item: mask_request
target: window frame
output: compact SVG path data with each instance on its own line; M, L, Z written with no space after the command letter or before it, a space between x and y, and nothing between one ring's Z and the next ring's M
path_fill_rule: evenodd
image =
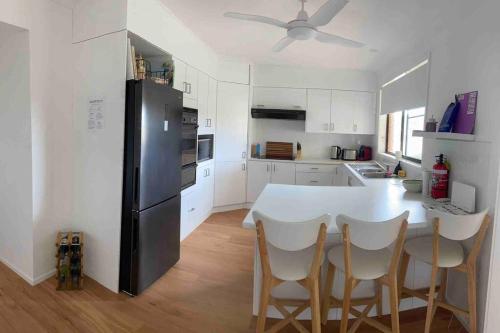
M407 129L407 123L405 120L406 113L410 110L401 110L401 122L402 126L401 130L400 141L401 152L403 153L406 149L408 142L404 140ZM391 152L388 148L389 146L391 118L391 113L384 115L387 117L386 122L386 128L385 149L385 153L394 157L395 157L395 153ZM417 164L421 164L422 160L402 154L403 159Z

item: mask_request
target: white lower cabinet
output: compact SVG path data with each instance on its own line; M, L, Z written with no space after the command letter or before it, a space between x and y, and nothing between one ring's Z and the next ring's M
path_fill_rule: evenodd
M295 170L295 163L285 162L252 161L248 161L248 174L247 197L247 202L254 202L263 190L267 184L271 183L276 184L285 184L294 185L296 173Z
M181 194L181 240L184 239L209 217L213 207L214 183L214 165L213 160L199 165L197 171L196 184L185 190Z
M303 172L297 172L296 177L296 185L319 186L333 186L334 182L334 174L330 173L321 173L311 172L307 173Z
M216 167L217 171L215 175L215 193L214 206L218 207L241 204L245 203L246 199L246 161L240 162L217 162Z

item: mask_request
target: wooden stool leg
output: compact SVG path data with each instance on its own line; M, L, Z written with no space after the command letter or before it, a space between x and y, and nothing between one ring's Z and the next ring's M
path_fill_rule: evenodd
M315 278L309 282L311 286L310 293L311 315L312 323L312 333L321 333L321 312L320 305L319 286L318 279Z
M327 325L326 324L328 320L328 316L330 307L330 299L334 281L335 270L335 266L330 263L329 262L327 276L325 286L323 293L322 308L321 312L322 310L321 316L323 325Z
M437 276L438 268L436 265L433 265L432 268L430 284L427 309L425 327L425 333L429 333L430 331L431 324L432 320L432 316L434 304L435 296L435 289Z
M259 312L257 322L256 333L263 333L265 330L265 326L267 315L267 311L269 300L271 288L272 280L268 278L263 278L262 283L260 297Z
M345 333L347 332L348 324L350 309L351 294L355 284L355 279L346 277L344 292L343 301L342 314L340 330L340 333Z
M477 318L476 295L476 267L474 266L472 267L468 267L467 272L468 296L469 315L470 333L477 333Z
M376 280L374 281L375 285L376 295L375 295L377 299L376 308L376 312L378 317L382 316L383 309L382 308L383 287L381 282L378 280Z
M441 281L439 291L437 297L437 299L443 302L445 301L447 284L447 280L448 268L442 268L441 273ZM433 309L432 318L433 319L437 310L437 305L434 305Z
M399 291L397 283L397 277L395 276L390 279L389 288L390 297L391 317L391 323L392 333L400 333L399 326Z
M405 281L410 259L410 255L403 251L403 255L401 263L399 275L398 280L398 297L400 303L402 295L402 290L404 286Z

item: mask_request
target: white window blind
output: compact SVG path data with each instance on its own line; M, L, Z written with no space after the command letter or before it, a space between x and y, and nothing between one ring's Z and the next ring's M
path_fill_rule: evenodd
M400 77L383 86L381 97L381 107L380 114L386 114L406 110L408 110L426 107L427 102L428 82L428 62L425 62L413 69L407 72Z

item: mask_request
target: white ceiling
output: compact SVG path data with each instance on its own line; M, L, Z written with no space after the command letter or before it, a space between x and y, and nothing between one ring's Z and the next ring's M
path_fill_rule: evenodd
M351 0L341 12L327 25L320 30L363 42L369 45L362 49L350 49L329 44L323 44L313 40L294 43L280 53L271 52L272 46L286 34L286 30L268 25L222 17L224 12L231 11L268 16L287 22L295 18L300 8L299 0L162 0L170 10L196 34L218 53L230 57L242 58L258 64L272 64L371 70L377 70L391 60L410 52L418 45L426 45L426 40L472 9L479 2L467 0ZM307 0L306 11L311 15L327 0Z

